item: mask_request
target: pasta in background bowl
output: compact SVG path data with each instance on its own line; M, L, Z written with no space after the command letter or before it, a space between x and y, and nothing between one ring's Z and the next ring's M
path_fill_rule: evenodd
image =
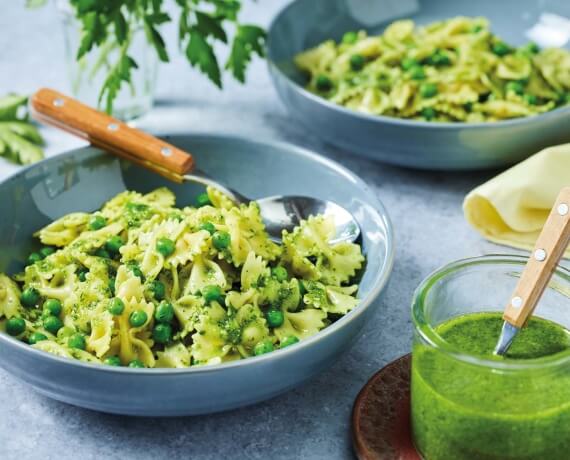
M307 89L337 104L365 113L428 121L469 122L497 121L539 114L570 104L570 51L557 48L541 49L532 41L519 48L512 47L492 33L489 22L484 18L457 17L419 27L411 20L398 20L389 25L380 36L368 36L365 31L347 31L339 43L329 40L296 56L295 64L310 75Z
M292 388L333 364L358 336L365 324L373 322L376 333L382 333L382 316L372 316L392 268L394 247L391 224L381 203L359 178L335 163L300 148L283 144L254 142L233 137L197 135L167 137L168 142L192 152L205 172L254 198L279 194L304 194L335 201L354 215L362 231L360 244L366 261L351 283L352 270L362 263L359 246L347 245L338 254L344 268L339 271L313 271L321 265L304 245L305 236L292 234L291 250L308 250L303 258L282 254L260 234L255 204L241 208L229 207L222 196L211 192L208 199L216 206L189 207L204 189L192 184L174 184L157 175L91 147L82 148L37 163L0 183L0 271L18 279L18 287L1 277L0 300L7 316L23 318L25 331L0 332L0 366L41 393L64 402L101 411L137 415L187 415L221 411L267 399ZM275 295L271 286L284 294L283 324L267 302L259 298ZM197 268L193 277L191 264L178 259L178 249L186 244L192 246ZM304 225L324 238L328 224L318 218ZM298 279L312 280L303 283L306 292L294 311ZM323 286L333 286L333 299L343 300L336 304L323 294ZM256 344L266 350L267 339L276 351L255 355ZM240 244L230 250L238 265L228 263L226 249L236 242ZM181 267L176 296L172 266ZM43 227L39 235L48 248L39 245L32 234ZM245 227L252 230L244 241L238 234ZM221 217L240 220L239 229L234 222L221 223ZM137 368L153 363L157 366L182 366L170 368ZM82 308L74 309L75 300L83 298ZM160 307L167 300L176 311ZM194 350L203 357L192 357L193 344L200 343ZM236 316L229 319L229 306L236 310ZM176 238L182 222L189 223ZM24 300L25 306L5 299ZM39 291L29 293L23 294L29 286ZM222 273L227 287L216 289L222 282ZM251 255L250 247L256 246L256 256ZM358 291L348 287L358 282ZM286 321L298 323L290 329ZM236 323L241 333L234 335ZM179 208L173 208L174 195ZM228 362L222 360L249 356Z
M466 170L509 166L547 146L570 141L570 107L567 103L570 43L562 49L537 50L526 36L544 13L570 18L570 3L557 0L506 0L502 2L491 0L386 1L338 0L296 0L281 11L270 26L268 37L269 70L278 93L292 115L327 141L348 152L398 165L427 169Z

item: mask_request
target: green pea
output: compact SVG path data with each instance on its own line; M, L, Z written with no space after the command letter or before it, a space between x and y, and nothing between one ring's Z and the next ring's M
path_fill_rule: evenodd
M364 57L359 54L355 54L350 57L350 65L352 70L356 71L360 70L364 67L365 61Z
M317 90L321 92L327 92L331 90L333 86L332 80L328 77L325 75L318 75L315 82Z
M524 87L520 82L512 81L508 83L507 82L506 89L508 91L513 92L521 96L524 92Z
M427 107L423 109L422 108L421 114L427 121L432 120L436 115L436 111L431 107Z
M496 42L492 47L492 49L493 53L499 56L503 56L509 53L510 52L510 48L509 47L506 43L502 42Z
M108 284L108 288L112 296L113 295L114 297L115 293L115 285L116 279L114 278L110 278Z
M222 291L220 287L216 285L206 285L202 290L202 295L207 303L209 303L213 301L220 301L222 298Z
M153 280L149 287L155 299L159 301L163 300L165 297L165 284L158 280Z
M425 83L420 86L420 95L424 98L430 98L434 96L438 93L438 90L436 85L431 83Z
M105 218L104 217L99 215L94 215L96 216L92 216L90 220L88 225L91 230L98 230L106 226L107 223Z
M62 322L58 317L54 316L49 316L43 319L43 327L49 332L55 335L56 335L60 328L64 326Z
M110 259L111 257L108 251L103 248L100 248L96 250L94 254L95 256L107 259Z
M162 344L168 343L171 339L172 333L172 329L170 325L165 323L159 323L154 327L153 332L153 338L155 342Z
M118 254L121 247L124 243L121 237L117 235L115 235L110 238L105 244L105 248L109 253L114 254Z
M452 62L451 61L447 53L443 51L437 50L435 53L430 56L427 60L428 63L435 66L441 66L448 65Z
M28 339L28 343L31 345L33 345L41 341L47 340L47 336L39 332L35 332L31 334Z
M32 265L37 262L41 260L42 260L42 256L38 253L37 252L33 252L28 256L27 263L28 265Z
M222 231L216 231L212 236L212 240L213 244L216 249L221 250L228 248L230 244L231 240L230 234L228 232Z
M424 69L420 66L415 66L410 69L410 77L415 80L420 80L425 79L426 75Z
M154 315L155 321L162 323L168 323L172 321L174 317L174 309L171 303L164 301L163 300L156 308Z
M108 306L108 310L112 315L117 316L121 315L123 312L125 308L124 302L120 299L120 298L116 297L111 300L111 301Z
M67 342L69 347L72 348L83 350L85 350L86 346L86 341L84 335L79 333L75 333L68 338L68 342Z
M287 270L283 267L282 266L279 266L272 268L271 272L273 276L277 281L282 282L287 280L288 278L288 274Z
M41 248L39 252L42 257L43 258L47 257L55 252L55 249L51 247L47 246L42 248Z
M137 311L133 311L129 317L129 323L134 327L140 327L144 325L147 321L148 317L145 311L141 310L135 310Z
M19 317L12 317L6 321L6 331L9 335L13 336L17 336L23 333L26 328L26 324L24 319Z
M122 364L120 358L117 356L109 356L111 357L107 357L104 361L105 364L112 366L121 366Z
M267 311L266 315L266 319L269 326L273 328L279 327L283 324L284 320L284 316L282 311L277 309L271 309Z
M525 94L523 97L526 103L530 105L536 105L538 101L537 97L535 95L531 94Z
M210 222L204 222L200 227L201 230L205 230L209 232L212 236L216 231L216 227Z
M45 301L43 305L44 310L48 310L51 315L58 316L61 314L62 308L61 302L57 299L50 298Z
M342 42L346 44L353 44L357 42L358 36L357 32L351 31L345 32L342 38Z
M299 339L295 336L287 336L280 344L280 348L284 348L299 342Z
M202 193L198 195L196 199L196 206L198 207L202 207L207 205L211 205L211 202L207 193Z
M471 29L472 34L473 33L477 33L483 30L483 26L479 24L476 24L478 25L474 25Z
M40 294L38 290L32 287L24 289L22 293L20 299L21 303L26 307L32 307L36 305L40 299Z
M143 363L140 360L136 359L135 359L130 362L129 361L128 367L133 368L143 368L145 367Z
M410 58L404 58L401 63L401 66L403 70L407 71L412 69L412 68L420 66L420 64L416 59Z
M258 356L267 353L272 352L274 349L273 345L270 341L266 340L267 341L261 341L256 344L254 348L254 355Z
M164 257L167 257L171 255L175 250L175 242L170 239L163 237L164 238L159 238L157 242L156 243L156 250L161 253Z
M82 282L86 281L86 275L88 272L88 270L84 268L80 268L77 272L78 279Z

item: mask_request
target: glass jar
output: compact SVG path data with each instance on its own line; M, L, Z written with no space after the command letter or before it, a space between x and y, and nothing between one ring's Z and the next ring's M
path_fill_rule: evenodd
M104 111L106 107L106 99L99 101L99 96L110 69L117 61L120 51L120 46L114 39L108 40L99 47L95 47L78 61L76 58L81 38L80 22L76 19L74 12L68 0L58 0L56 4L62 20L65 43L65 51L72 94L80 101ZM157 56L152 46L148 44L143 28L131 25L131 34L128 55L134 59L138 67L131 69L131 83L122 82L121 87L113 104L113 116L122 120L127 121L141 117L153 107L157 69ZM112 30L109 38L115 37Z
M442 268L425 279L415 293L412 308L412 315L415 328L412 358L411 411L413 439L418 452L427 460L498 459L555 459L570 458L570 353L564 352L542 358L529 360L494 360L467 354L445 341L435 330L438 325L454 317L477 312L502 312L515 287L526 262L526 258L517 256L485 256L455 262ZM570 271L558 267L534 314L570 329Z

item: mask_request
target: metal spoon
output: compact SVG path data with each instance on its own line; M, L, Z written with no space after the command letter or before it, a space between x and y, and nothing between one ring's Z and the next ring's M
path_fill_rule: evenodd
M44 88L36 92L31 98L31 111L35 118L85 139L95 146L103 149L122 158L127 159L178 183L186 181L198 183L219 189L237 203L246 203L253 201L234 190L227 187L194 168L194 160L190 154L147 133L137 130L118 120L85 105L74 99L53 90ZM353 216L346 209L331 201L302 196L283 196L277 195L256 200L260 207L261 216L271 239L280 243L283 229L290 231L302 221L312 215L322 214L333 217L336 229L335 236L329 242L354 241L360 236L360 228Z
M521 276L509 303L506 308L503 316L504 322L501 334L495 350L495 354L504 355L517 335L533 313L559 261L562 257L570 240L570 186L562 189L557 198L550 214L538 238L534 249Z

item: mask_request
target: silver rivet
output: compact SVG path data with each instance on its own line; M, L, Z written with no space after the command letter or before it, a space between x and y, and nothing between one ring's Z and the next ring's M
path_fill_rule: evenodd
M62 107L64 105L65 101L63 99L59 98L55 99L54 98L53 105L57 107Z
M568 204L564 203L562 203L558 205L557 210L559 214L559 215L563 216L568 214L569 210L569 208Z
M170 157L172 154L172 150L168 147L162 147L160 151L162 155L166 157Z
M119 125L115 123L110 123L107 127L108 130L111 131L117 131L119 129Z
M511 302L512 307L516 308L520 308L522 305L522 298L517 296L512 299Z
M543 249L536 249L534 253L534 258L538 261L543 261L546 259L547 255L546 251Z

